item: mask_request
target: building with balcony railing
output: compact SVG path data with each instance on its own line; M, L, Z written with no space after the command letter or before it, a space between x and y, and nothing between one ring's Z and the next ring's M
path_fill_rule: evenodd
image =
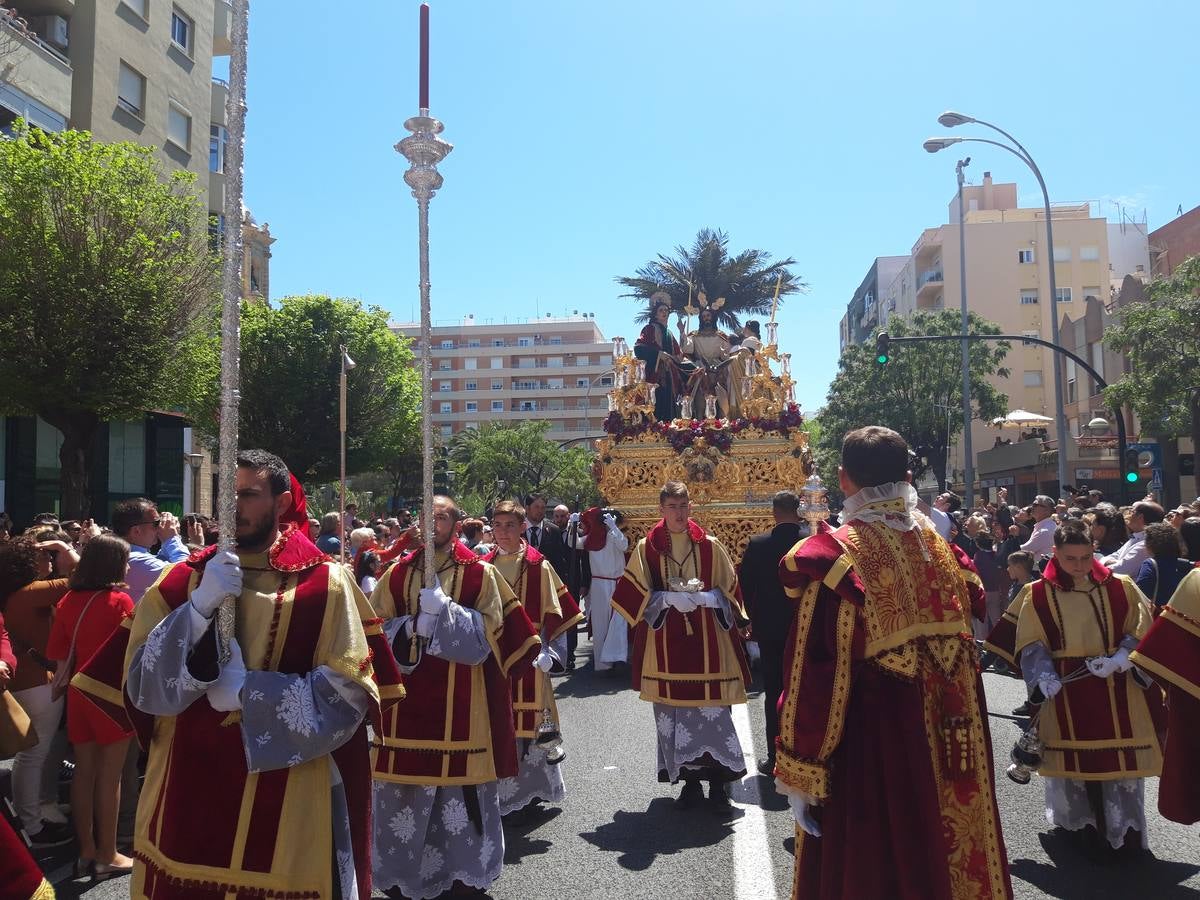
M467 317L457 324L437 324L432 330L433 423L442 439L487 422L517 422L533 418L550 422L549 438L560 441L576 441L603 436L602 423L608 412L607 393L612 384L612 347L589 314L510 321ZM419 354L419 324L394 324L391 330L412 340L413 354Z

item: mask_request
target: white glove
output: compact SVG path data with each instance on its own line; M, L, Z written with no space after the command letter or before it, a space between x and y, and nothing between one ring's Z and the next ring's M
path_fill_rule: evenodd
M206 693L210 704L215 711L228 712L242 709L241 692L245 682L247 673L239 643L235 638L230 640L230 659L222 666L217 680L209 686Z
M574 525L579 523L580 519L580 515L577 511L569 515L568 523Z
M694 595L687 592L667 592L667 602L678 611L685 614L694 611L698 605L694 599Z
M708 590L710 591L697 592L690 595L697 606L707 607L717 609L721 608L722 593L716 590Z
M537 668L544 672L549 672L553 666L555 658L549 649L543 649L535 659L534 664Z
M1062 688L1062 682L1057 678L1043 678L1038 680L1038 687L1047 700L1052 698L1060 692Z
M1086 664L1090 672L1098 678L1108 678L1114 673L1127 671L1131 666L1127 649L1121 648L1111 656L1097 656L1088 659Z
M604 514L602 517L602 521L606 528L606 529L611 530L617 529L617 525L615 517L610 514Z
M818 805L815 799L805 794L789 793L788 798L796 823L804 832L813 837L817 838L821 837L821 830L810 811L811 807Z
M190 601L194 609L206 619L211 619L224 598L229 595L237 597L242 593L243 575L237 553L226 550L215 553L206 564L200 582L192 592Z
M445 593L438 581L433 588L422 588L419 593L420 603L420 612L439 616L451 600Z

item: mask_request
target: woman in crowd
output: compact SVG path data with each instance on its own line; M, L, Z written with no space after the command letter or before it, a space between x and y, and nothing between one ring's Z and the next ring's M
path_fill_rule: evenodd
M372 550L365 550L359 554L355 563L355 578L364 594L369 597L376 586L382 565L378 554Z
M1155 615L1169 601L1179 583L1193 567L1193 562L1180 557L1182 546L1180 532L1167 523L1147 524L1145 531L1145 543L1149 556L1142 564L1136 579L1137 585L1153 603Z
M1096 505L1092 511L1091 531L1095 553L1100 558L1117 552L1125 543L1129 537L1125 519L1118 509L1111 504L1102 502Z
M68 691L68 736L75 752L76 768L71 787L72 813L80 851L75 870L76 878L91 870L98 879L131 872L134 860L116 850L116 837L121 778L132 731L123 731L94 707L72 686ZM89 541L70 579L70 590L59 602L47 646L47 655L61 666L70 665L77 669L89 660L126 617L132 615L134 607L131 597L123 589L128 566L129 544L114 535L101 535Z
M33 847L48 847L70 842L71 831L54 802L56 797L43 797L43 770L62 716L63 701L52 697L50 684L53 665L45 656L55 605L68 590L67 575L72 572L79 558L68 542L58 538L41 541L30 534L0 544L0 612L6 623L17 664L8 688L29 716L40 739L35 746L15 756L12 771L12 791L17 813Z

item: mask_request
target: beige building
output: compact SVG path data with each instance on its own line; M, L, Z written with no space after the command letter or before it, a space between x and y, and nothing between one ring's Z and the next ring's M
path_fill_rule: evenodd
M90 131L101 142L131 141L153 147L166 169L193 172L212 219L210 230L215 240L224 230L227 83L214 75L214 61L231 52L232 5L228 0L8 0L0 12L0 132L6 131L18 116L48 132L70 128ZM161 415L144 423L109 423L106 436L111 467L106 483L109 501L150 491L165 509L213 512L213 469L207 449L178 416L165 424ZM8 497L8 508L51 508L56 501L55 430L42 422L0 422L0 438L7 428L27 437L41 463L29 499ZM259 225L248 210L243 210L243 297L269 299L269 263L273 241L268 224ZM178 472L158 473L168 455L161 447L179 443L183 449ZM4 506L5 472L0 465L0 507Z
M1051 339L1051 316L1081 318L1088 297L1107 304L1122 276L1149 270L1149 255L1145 227L1127 223L1117 226L1094 214L1088 202L1053 205L1054 261L1048 259L1044 207L1020 207L1016 183L994 183L990 173L985 173L981 184L964 186L968 309L998 325L1002 332ZM958 204L956 195L949 204L946 224L925 229L911 249L906 263L888 285L882 285L871 325L884 329L891 316L906 316L917 310L960 309L960 286ZM1005 364L1012 374L993 381L1007 396L1010 410L1020 408L1053 417L1055 404L1050 350L1036 346L1018 344L1010 348ZM992 447L999 433L986 423L976 423L972 436L977 456ZM948 466L951 482L962 488L964 466L961 445L952 446ZM857 332L849 318L860 313L852 308L840 326L843 342ZM979 488L996 487L995 480L978 470ZM1049 266L1055 267L1057 297L1050 299ZM1058 485L1043 481L1028 488L1053 493ZM1079 415L1068 418L1070 434L1079 434ZM1043 451L1054 448L1052 427ZM1078 448L1068 447L1069 458L1075 459Z
M479 321L469 315L458 325L433 327L433 421L438 434L446 440L456 433L489 422L516 422L533 419L550 421L549 439L564 442L603 437L602 424L608 413L608 391L612 384L612 347L589 314L511 322ZM418 353L419 324L393 324L393 331L414 340L414 353Z

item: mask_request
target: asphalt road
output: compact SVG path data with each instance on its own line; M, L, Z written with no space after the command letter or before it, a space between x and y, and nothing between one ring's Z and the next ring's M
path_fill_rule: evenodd
M736 717L752 775L734 787L735 808L724 816L706 807L682 813L673 807L674 789L656 782L654 736L650 708L629 688L628 677L593 673L588 662L589 644L581 638L578 672L555 681L568 757L564 763L568 794L561 808L544 809L507 827L506 867L490 896L526 900L572 900L576 898L787 898L791 888L793 830L791 814L768 780L753 773L753 758L764 754L762 702L756 693ZM1072 841L1052 834L1044 818L1041 787L1036 776L1030 786L1021 787L1002 776L1018 725L1007 713L1024 699L1024 687L1018 680L987 673L986 683L998 778L999 801L1016 896L1126 900L1200 898L1200 830L1162 821L1156 810L1157 779L1147 780L1146 800L1152 856L1137 860L1086 857ZM62 897L115 898L129 895L124 879L92 886L69 882L70 847L41 858Z

